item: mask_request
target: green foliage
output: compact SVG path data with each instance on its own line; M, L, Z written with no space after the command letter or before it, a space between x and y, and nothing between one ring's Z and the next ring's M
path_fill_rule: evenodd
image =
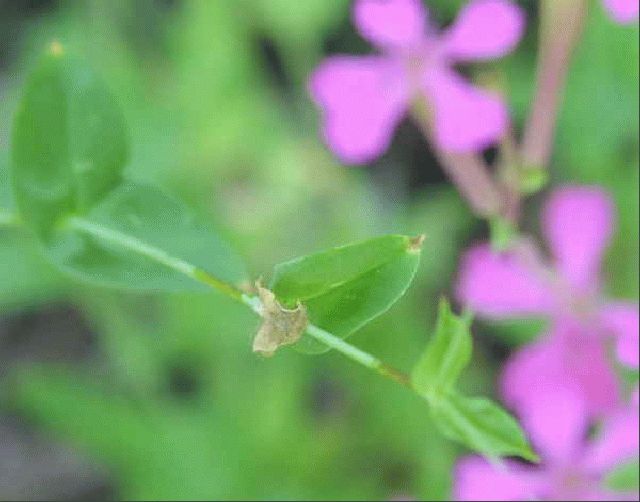
M422 350L425 326L433 325L436 301L452 282L461 250L484 232L455 192L441 183L408 193L406 175L436 169L404 130L394 138L394 151L371 169L346 169L334 161L317 137L317 114L306 96L305 79L326 51L351 53L374 50L353 31L347 1L299 3L292 0L159 2L140 0L133 2L57 2L61 8L16 21L11 15L0 20L0 38L15 48L0 70L0 117L13 115L25 74L48 41L58 38L78 47L105 78L125 113L131 136L130 159L123 177L160 185L210 220L223 222L245 252L255 276L289 256L386 233L427 234L429 245L407 296L392 309L363 327L357 344L402 369ZM95 333L89 377L82 366L21 368L16 378L3 380L2 410L28 422L39 433L87 453L108 467L117 497L125 499L191 498L278 499L391 499L450 500L450 474L460 448L436 432L435 414L426 417L424 402L402 389L346 362L334 351L321 358L305 358L285 349L274 361L258 361L249 348L258 321L241 305L219 295L145 294L97 289L62 277L23 230L1 225L3 209L11 209L13 196L7 182L0 180L0 304L3 326L26 305L72 301ZM549 182L599 183L611 189L619 211L619 225L606 270L607 290L635 301L638 293L637 26L618 26L607 17L600 2L593 2L584 40L570 71ZM460 377L459 388L487 394L496 373L493 344L512 349L545 331L543 326L529 322L479 323L476 356ZM535 2L519 2L529 10L527 36L513 55L492 64L492 72L509 71L500 84L514 111L514 130L519 131L531 101L536 47ZM425 1L436 24L451 22L465 0ZM192 395L176 394L170 382L177 367L198 383ZM103 216L99 226L122 233L128 222ZM537 219L535 202L525 205L524 222L528 230ZM0 149L6 148L7 120L0 122ZM99 245L123 258L128 252L102 241ZM163 238L146 229L135 240ZM93 206L81 218L97 225Z
M131 184L123 184L112 192L81 220L72 220L58 232L56 241L52 244L49 251L54 260L65 268L85 279L102 284L127 288L157 290L195 290L208 291L207 287L184 275L194 266L211 272L224 281L236 283L246 278L244 268L226 243L220 240L214 232L192 215L182 203L153 187ZM186 270L181 272L175 269L175 265L182 265Z
M15 375L22 391L17 403L22 407L37 407L37 415L46 419L58 433L72 435L76 443L97 454L116 468L116 472L121 481L122 496L127 499L155 499L174 498L205 499L215 492L224 498L226 473L224 463L216 453L216 447L206 430L213 425L203 414L180 411L172 402L160 399L152 403L140 403L121 395L112 395L104 384L97 383L84 376L73 376L59 368L33 368L28 373Z
M463 318L454 315L447 301L442 299L440 303L436 329L432 339L412 371L412 384L417 391L433 400L445 395L453 389L462 371L470 362L472 350L472 342L469 330L471 320L469 316Z
M276 266L270 288L282 304L292 308L298 301L306 306L310 322L342 338L346 337L374 318L388 310L404 293L413 279L419 262L422 237L412 238L406 236L392 235L357 243L302 257ZM314 353L325 352L327 348L306 336L296 345L305 352Z
M616 467L612 472L608 473L603 483L609 488L616 491L629 492L637 492L640 487L640 467L638 459L628 462Z
M13 195L11 189L9 175L9 162L8 155L5 151L0 151L0 218L4 218L6 220L12 219L15 209L15 203L13 199Z
M472 347L470 328L470 316L460 317L454 315L447 301L441 300L435 334L412 372L412 383L417 392L423 395L429 403L432 419L445 436L485 455L496 458L505 455L518 455L529 460L536 459L517 421L497 405L489 400L482 398L468 398L456 392L455 386L462 371L470 362Z
M445 396L431 401L431 416L442 433L450 439L461 443L490 457L497 458L501 456L517 455L531 461L536 461L537 457L530 447L517 421L495 403L485 398L469 398L454 392L450 392Z
M64 270L86 280L117 287L156 290L206 289L180 270L198 266L227 281L238 282L246 277L243 266L228 246L219 239L213 231L197 221L183 205L153 187L124 183L121 176L128 150L124 122L116 104L99 79L84 63L68 56L60 44L54 43L31 76L15 121L13 141L13 174L14 190L21 216L44 243L49 258Z
M303 3L293 0L259 0L255 2L249 2L251 10L255 10L257 15L270 33L289 42L313 39L328 28L342 18L348 7L348 2L344 0L335 0L331 2L320 0L309 0Z
M19 223L14 200L9 180L8 157L4 152L0 152L0 278L0 310L22 306L35 303L55 297L65 290L63 278L43 259L40 251L25 232L17 228Z
M23 218L44 241L50 241L60 220L68 215L86 212L121 182L121 173L128 156L128 146L123 118L114 100L100 80L86 65L67 55L60 43L54 42L29 78L14 124L12 146L13 174L12 178L17 203Z

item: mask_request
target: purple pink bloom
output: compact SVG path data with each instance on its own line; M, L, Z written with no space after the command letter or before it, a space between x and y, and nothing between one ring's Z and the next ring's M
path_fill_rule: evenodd
M613 19L617 22L622 24L631 23L638 19L640 2L637 0L603 0L605 7Z
M613 202L602 190L592 187L567 187L554 192L543 209L542 228L551 256L551 262L542 259L532 247L524 244L507 253L494 253L487 245L479 245L467 252L462 261L456 293L458 299L482 317L496 319L512 317L544 316L552 321L551 332L580 329L586 337L605 339L610 336L615 342L617 357L625 365L637 368L639 359L638 304L629 302L609 300L603 296L600 281L600 264L612 234L614 218Z
M341 55L328 58L315 70L310 80L310 92L323 113L323 132L327 144L342 161L353 164L365 163L381 155L389 146L395 127L415 102L425 99L433 118L435 140L442 149L455 152L464 152L482 149L500 138L508 125L508 114L505 104L497 95L471 85L453 69L453 64L487 60L503 56L512 50L521 38L525 23L521 10L507 0L474 0L462 9L453 25L439 35L430 22L428 14L420 0L359 0L354 3L353 21L359 33L380 51L380 55L362 56Z
M533 410L529 410L523 418L524 425L541 456L541 465L531 466L512 461L497 465L475 456L465 457L458 463L455 474L455 498L459 500L638 500L638 493L618 493L604 488L602 482L605 475L619 465L636 457L639 445L638 431L640 426L637 399L630 405L616 411L605 420L596 439L587 439L587 429L590 424L581 401L559 390L554 393L547 393L545 405Z
M528 241L522 241L508 252L498 253L485 244L474 247L463 256L456 292L458 299L484 317L491 319L537 316L546 317L550 322L548 333L535 342L521 349L506 363L501 380L500 390L505 403L517 412L543 460L538 468L510 461L499 467L477 457L464 458L456 469L456 497L463 500L635 500L638 495L610 493L602 485L603 476L615 466L636 456L638 452L638 406L636 394L632 405L621 409L618 380L607 356L607 340L614 340L618 360L628 366L638 368L638 305L633 303L608 300L602 295L600 265L613 231L614 204L603 190L591 187L565 187L555 191L544 206L541 228L551 258L545 259ZM605 417L601 433L596 440L587 440L587 430L593 421Z

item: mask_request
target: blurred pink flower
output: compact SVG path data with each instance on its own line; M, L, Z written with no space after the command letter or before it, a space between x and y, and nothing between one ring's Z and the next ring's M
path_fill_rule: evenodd
M637 0L603 0L605 7L611 16L616 22L624 24L627 23L632 23L638 19L640 2Z
M614 410L619 404L619 389L617 377L609 362L605 348L600 339L585 331L584 327L565 319L553 327L552 331L536 342L521 349L512 356L504 366L500 383L501 393L506 404L524 416L537 413L546 407L548 396L561 392L572 399L584 403L584 412L590 417L599 417ZM549 413L553 415L558 411L550 408Z
M620 464L637 457L639 445L639 419L637 402L616 412L606 419L596 440L587 440L589 422L582 403L571 394L548 392L544 405L524 416L523 423L542 459L540 466L531 466L512 461L508 461L501 465L492 464L479 457L473 456L462 459L456 467L455 476L454 497L459 500L637 500L638 494L613 492L602 486L602 477Z
M507 126L508 116L505 105L497 96L469 84L451 68L455 63L497 58L511 51L520 39L524 28L524 17L520 9L506 0L474 0L461 10L455 24L439 36L429 23L428 14L419 0L357 0L354 5L353 21L360 34L380 50L382 55L364 56L336 56L328 58L315 70L310 80L310 90L313 98L323 111L323 130L326 142L341 160L348 163L363 163L374 159L386 150L391 140L394 129L414 100L423 95L427 99L435 118L435 139L443 149L460 152L481 149L499 138Z
M495 253L486 245L476 246L466 253L462 260L456 291L457 298L481 316L496 319L512 317L545 316L558 325L569 321L573 327L581 326L585 335L611 335L615 338L617 356L623 364L637 368L639 356L639 316L637 304L629 302L613 302L602 298L600 283L600 264L612 233L614 214L613 203L604 191L595 187L566 187L553 193L543 209L542 229L553 259L553 265L546 264L531 248L524 245L505 253ZM565 329L552 327L552 332Z

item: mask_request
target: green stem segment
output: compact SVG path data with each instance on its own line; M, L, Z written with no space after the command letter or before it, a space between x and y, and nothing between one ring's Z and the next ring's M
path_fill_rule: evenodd
M67 226L85 234L97 237L106 242L111 242L136 253L176 271L198 282L202 283L227 295L237 300L241 299L242 293L232 286L220 280L203 270L181 259L172 256L163 251L140 240L123 233L92 222L80 217L71 217L66 220Z
M118 231L103 226L79 217L71 217L65 221L68 227L80 232L120 246L165 266L218 291L235 300L247 306L258 315L262 316L262 305L258 297L245 294L233 286L218 279L209 273L181 259L172 256L163 251L140 240ZM384 363L372 355L350 344L317 326L309 324L306 329L306 333L321 343L341 353L345 356L369 369L406 387L412 388L409 376Z

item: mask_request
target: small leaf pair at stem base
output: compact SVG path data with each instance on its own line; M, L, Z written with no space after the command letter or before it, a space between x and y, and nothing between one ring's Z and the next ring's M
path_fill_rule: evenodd
M59 43L53 43L29 79L15 119L12 142L12 172L13 192L21 218L40 240L49 259L65 271L86 280L115 287L154 290L207 289L189 274L185 274L186 269L199 267L213 273L224 281L237 282L245 278L244 267L240 261L212 231L193 217L184 205L155 188L124 182L122 172L128 158L128 136L123 117L114 99L94 72L81 61L69 55ZM165 258L165 263L158 262L157 257Z
M469 363L472 350L472 340L470 332L470 315L460 317L455 315L446 301L442 300L440 304L437 326L433 337L412 373L412 383L415 391L424 396L430 406L431 415L434 422L445 436L485 455L496 458L505 455L517 455L534 462L537 458L528 443L523 432L515 419L489 399L464 397L454 389L462 371Z

